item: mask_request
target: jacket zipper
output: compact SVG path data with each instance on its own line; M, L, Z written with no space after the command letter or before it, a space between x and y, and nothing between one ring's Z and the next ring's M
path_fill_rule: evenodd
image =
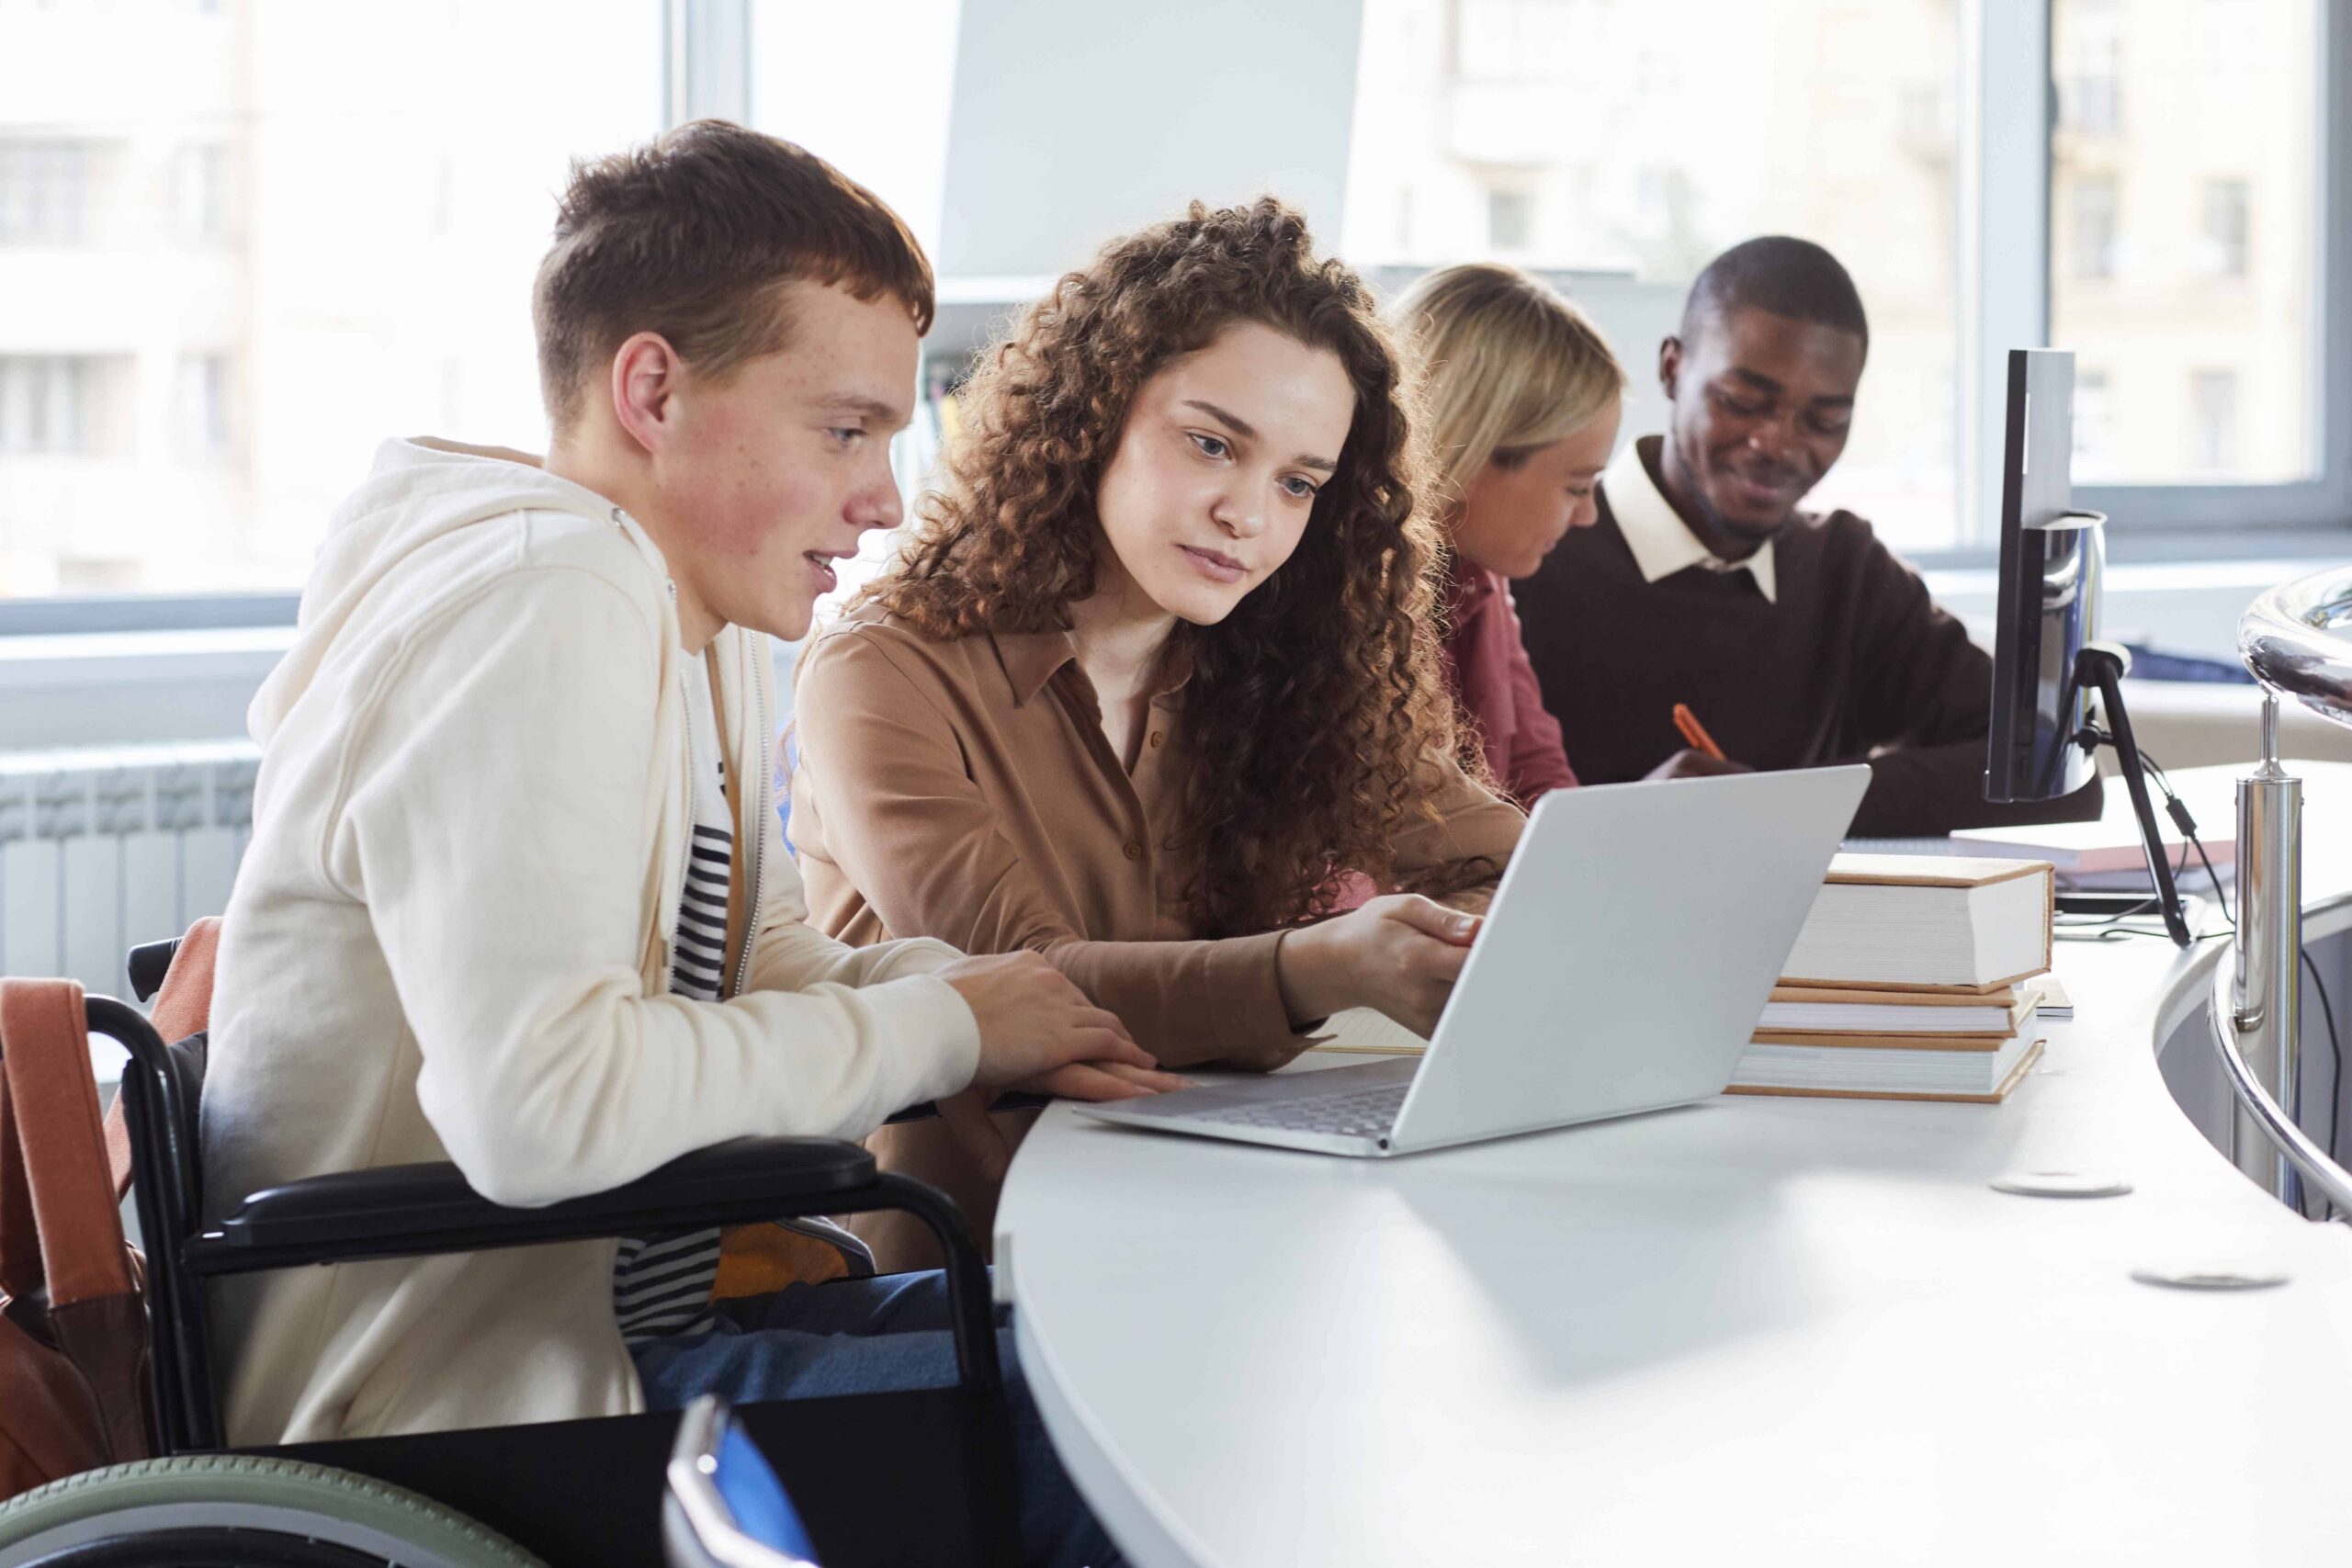
M734 985L725 995L741 996L747 985L762 906L765 832L753 829L742 939L736 964ZM695 750L689 680L681 662L680 680L687 765L687 823L679 871L681 891L691 870L695 793L699 786L698 760ZM754 663L746 671L759 720L754 734L763 738L768 734L768 693ZM774 809L768 796L765 739L762 739L757 805L762 810ZM675 935L665 947L665 978L675 967ZM752 793L746 780L738 777L738 800L747 799ZM666 583L674 615L677 604L677 590L673 579ZM740 812L733 825L738 837L747 830ZM656 910L657 929L662 913ZM741 772L741 757L736 759Z
M745 660L757 722L754 731L759 761L755 773L756 788L750 780L739 780L738 798L751 801L758 813L773 812L768 752L772 732L769 722L767 684L755 660ZM732 995L742 996L748 983L749 971L759 925L762 904L765 818L761 814L752 832L752 857L742 942ZM739 637L739 659L742 658L749 637ZM740 816L735 829L739 834L748 830Z
M690 681L682 658L679 668L679 685L686 759L685 830L679 864L678 895L671 900L673 908L683 897L691 871L695 813L698 778ZM676 962L674 925L673 934L665 945L663 982L666 990L673 982ZM673 580L666 583L674 615L677 605L677 591ZM665 911L656 909L657 931Z

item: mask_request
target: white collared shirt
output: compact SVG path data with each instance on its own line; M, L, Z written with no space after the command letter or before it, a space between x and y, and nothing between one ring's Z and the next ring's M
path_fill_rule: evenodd
M1776 540L1769 542L1744 561L1727 561L1714 555L1694 534L1657 487L1638 451L1642 441L1663 438L1642 437L1627 444L1603 472L1601 483L1611 512L1645 581L1653 582L1696 565L1719 573L1747 570L1767 601L1777 604Z

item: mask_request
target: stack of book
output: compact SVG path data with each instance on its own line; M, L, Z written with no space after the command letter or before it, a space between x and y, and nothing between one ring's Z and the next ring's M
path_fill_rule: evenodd
M1731 1093L1999 1102L2020 1081L2042 1050L2035 1020L2052 955L2052 867L2041 862L1840 854L1836 860L1731 1081Z

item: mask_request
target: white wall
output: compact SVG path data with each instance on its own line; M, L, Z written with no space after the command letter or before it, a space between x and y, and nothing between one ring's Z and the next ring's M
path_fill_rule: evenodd
M829 160L889 204L910 228L928 254L936 256L961 0L859 0L849 6L824 6L809 0L752 0L751 123L758 130L793 141Z
M972 0L958 39L937 266L942 278L1023 277L1055 274L1082 263L1108 237L1180 213L1192 197L1229 204L1270 190L1302 207L1327 249L1338 243L1357 66L1359 0L1205 0L1180 5L1106 6L1096 0Z

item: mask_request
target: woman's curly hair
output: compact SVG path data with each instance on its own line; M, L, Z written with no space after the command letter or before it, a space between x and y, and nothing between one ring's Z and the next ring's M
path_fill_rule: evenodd
M1302 216L1271 197L1245 208L1204 208L1112 243L1086 268L1065 275L981 359L959 400L967 425L949 454L945 487L922 496L910 545L865 596L931 638L1069 628L1070 605L1092 594L1104 538L1095 513L1097 491L1139 390L1154 374L1238 322L1259 322L1338 356L1357 396L1351 430L1295 554L1217 626L1179 626L1194 662L1184 702L1190 759L1183 824L1170 848L1190 863L1184 896L1202 934L1217 938L1292 925L1328 910L1349 871L1393 886L1395 833L1427 789L1429 763L1456 753L1453 710L1439 672L1437 582L1442 537L1420 505L1427 471L1399 351L1363 281L1340 261L1317 259Z

